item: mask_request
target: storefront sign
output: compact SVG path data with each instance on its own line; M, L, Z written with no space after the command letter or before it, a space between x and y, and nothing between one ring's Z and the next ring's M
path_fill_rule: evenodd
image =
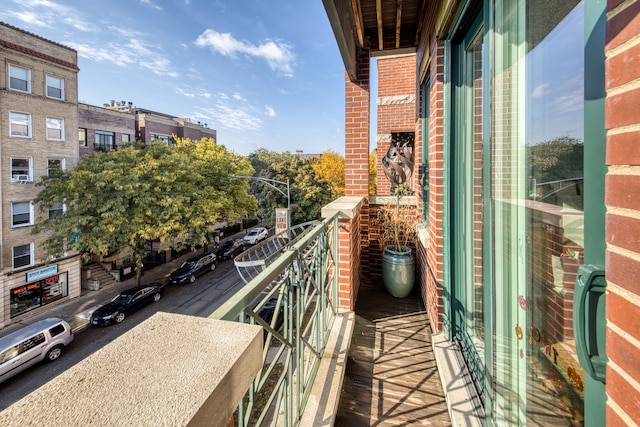
M26 282L31 282L45 277L54 274L58 273L58 264L49 266L34 270L26 273Z
M285 208L276 208L275 211L276 220L275 229L276 234L286 231L288 226L288 210Z

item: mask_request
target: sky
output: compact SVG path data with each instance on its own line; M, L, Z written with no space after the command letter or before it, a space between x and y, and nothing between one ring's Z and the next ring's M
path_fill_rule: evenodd
M79 102L100 106L112 100L130 102L135 106L200 122L217 131L217 143L240 155L247 155L260 148L281 152L321 153L330 150L344 155L344 66L321 0L1 0L0 21L77 50L80 71L78 75Z

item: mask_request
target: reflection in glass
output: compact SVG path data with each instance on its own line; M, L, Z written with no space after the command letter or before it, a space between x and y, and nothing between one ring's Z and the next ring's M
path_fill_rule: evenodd
M578 363L573 338L572 314L574 282L578 266L583 262L584 242L583 200L584 56L583 44L584 3L573 0L550 2L516 2L495 0L496 44L492 82L492 198L494 265L494 289L497 307L495 333L493 417L497 424L524 425L582 425L584 418L584 374Z

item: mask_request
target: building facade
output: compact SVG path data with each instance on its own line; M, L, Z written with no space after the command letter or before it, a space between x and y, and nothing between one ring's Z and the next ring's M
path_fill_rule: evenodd
M413 133L414 162L411 185L423 221L416 246L418 283L432 331L443 335L457 350L469 373L468 394L479 402L478 416L490 425L634 425L640 417L640 330L637 319L640 312L640 243L640 206L638 202L638 127L637 52L640 18L638 2L561 1L536 3L513 0L465 1L342 2L329 0L324 2L345 66L345 155L346 197L359 200L359 215L352 220L351 233L341 233L342 246L362 255L345 267L352 272L341 296L341 305L353 309L361 274L375 274L376 253L368 247L376 240L371 222L378 201L367 192L370 127L371 58L376 58L378 70L377 128L378 157L387 151L396 133ZM384 168L378 160L378 195L389 194L390 185L380 180ZM398 115L388 124L392 107ZM413 91L405 82L414 78ZM402 103L411 105L400 113Z
M107 151L114 150L123 143L129 142L133 142L135 133L135 115L128 111L120 111L79 103L78 106L78 118L79 122L78 139L80 156L88 155L96 151Z
M60 215L64 210L64 206L51 206L42 211L32 203L38 192L35 183L53 168L73 168L78 158L78 120L77 51L5 24L0 23L0 175L2 226L0 230L1 257L0 276L0 328L36 311L45 310L47 305L80 295L80 256L76 253L68 253L57 259L49 259L41 247L43 236L31 234L32 227L41 215Z
M136 131L136 140L148 144L155 140L163 141L168 144L174 143L173 136L186 139L197 140L204 138L212 138L217 141L216 130L209 128L206 124L196 123L192 123L189 118L181 118L153 111L140 108L133 108L132 110L135 115Z

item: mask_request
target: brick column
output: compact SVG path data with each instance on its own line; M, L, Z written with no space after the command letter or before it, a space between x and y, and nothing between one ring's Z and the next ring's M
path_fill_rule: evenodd
M337 213L339 214L338 251L336 263L339 269L338 284L338 302L340 310L353 311L361 281L362 263L362 256L361 237L362 231L361 218L366 208L367 198L355 196L344 196L323 207L322 212L322 217L327 218Z
M377 195L391 195L390 182L383 170L381 161L392 144L392 132L414 132L416 127L416 54L395 56L385 57L377 59L378 79L378 96L376 101L377 109L377 127L376 140L377 144L376 163L377 173L376 177ZM406 184L413 188L417 188L414 184L417 180L417 170L419 163L415 162L412 177ZM419 150L418 140L414 140L414 153Z
M607 331L606 340L608 361L606 376L607 409L606 416L607 426L631 425L640 419L640 363L640 281L640 192L640 116L638 112L640 93L637 84L640 78L640 46L637 41L640 24L640 2L609 1L605 53L605 81L607 94L605 104L605 127L608 133L606 143L606 162L609 167L605 180L606 236L607 247L606 256L607 293L606 302Z
M345 196L368 196L369 164L370 106L370 69L369 62L370 58L368 49L364 49L359 53L358 66L358 81L351 81L345 71L346 86L345 91Z

